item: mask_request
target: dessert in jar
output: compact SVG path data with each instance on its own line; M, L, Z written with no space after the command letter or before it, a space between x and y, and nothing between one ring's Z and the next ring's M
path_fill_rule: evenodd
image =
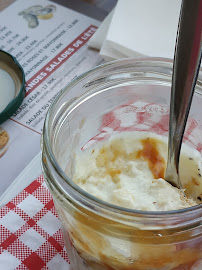
M183 144L182 150L180 168L180 174L187 197L177 188L172 186L164 180L167 151L167 143L166 138L157 135L153 133L143 132L124 132L111 137L106 141L99 143L75 157L73 181L84 190L99 199L115 205L136 210L149 211L166 211L187 208L201 203L202 185L201 175L202 163L202 159L199 152ZM89 221L77 214L78 221L74 222L72 228L68 228L71 239L71 244L82 257L86 258L85 264L93 269L99 269L101 266L99 262L103 256L106 267L101 269L172 269L181 265L181 257L174 262L172 261L172 257L177 248L177 244L160 251L158 246L148 247L148 254L144 253L145 244L129 241L122 243L120 236L120 242L113 238L94 231ZM156 262L154 253L162 254L160 258ZM196 258L200 258L200 251L195 253ZM67 219L68 224L68 217L63 213L63 220ZM187 260L194 260L193 253L191 258L187 257ZM135 228L141 230L142 226ZM168 261L168 253L171 256ZM132 231L135 235L138 232ZM183 267L187 267L186 263Z
M201 172L201 151L202 140L200 135L202 130L201 119L202 102L200 81L198 82L185 135L180 164L180 174L187 198L184 198L180 191L166 182L164 176L167 154L168 119L169 115L169 98L171 81L172 63L167 60L153 59L142 60L122 60L99 67L76 79L71 85L67 87L56 101L49 112L45 124L43 136L43 168L46 181L53 195L56 208L62 223L64 238L72 269L82 270L86 269L121 270L129 269L140 270L197 270L202 269L202 233L201 220L202 212L201 195L202 191ZM84 95L69 102L80 90L87 91Z

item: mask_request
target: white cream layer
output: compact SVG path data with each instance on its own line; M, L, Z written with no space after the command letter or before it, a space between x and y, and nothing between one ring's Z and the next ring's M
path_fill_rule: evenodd
M179 190L171 185L162 178L155 178L150 168L148 160L143 157L138 157L138 153L143 150L143 141L149 139L153 140L156 144L158 153L163 158L166 167L167 151L167 139L154 133L142 132L124 132L111 137L109 140L99 143L76 156L75 171L73 181L85 191L102 200L112 204L132 209L148 211L165 211L186 208L195 205L200 202L202 191L202 182L201 178L202 160L201 156L199 152L185 145L182 148L180 164L180 176L187 194L189 198L184 198ZM159 166L157 163L155 166Z

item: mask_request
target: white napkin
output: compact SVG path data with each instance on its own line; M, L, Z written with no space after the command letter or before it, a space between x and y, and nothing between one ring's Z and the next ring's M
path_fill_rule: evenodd
M88 46L94 48L98 50L100 50L104 41L106 38L106 37L108 30L110 24L113 16L114 10L112 10L99 27L98 29L93 35L88 42Z
M170 1L166 0L119 0L114 10L114 14L110 14L97 31L96 35L93 36L93 44L100 43L96 48L99 49L101 44L100 54L106 58L116 59L126 57L140 57L144 56L173 58L178 23L181 3L181 0L174 0ZM92 40L88 41L92 48L93 47Z

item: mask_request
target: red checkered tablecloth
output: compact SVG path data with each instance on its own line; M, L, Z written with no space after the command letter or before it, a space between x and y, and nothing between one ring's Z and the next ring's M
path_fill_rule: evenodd
M5 270L15 270L27 269L32 270L45 269L56 270L54 269L66 270L70 269L68 256L65 250L61 227L53 202L52 197L41 175L12 200L3 207L0 211L0 269Z
M120 132L129 131L138 131L151 132L160 135L164 136L168 136L169 116L169 108L153 103L148 103L142 100L138 97L134 97L134 99L129 103L121 105L117 107L103 116L100 128L99 129L99 133L85 144L83 148L84 150L92 145L98 141L107 140L110 136ZM197 122L193 117L189 117L186 125L186 129L184 134L183 141L191 147L195 148L202 153L202 149L201 136L202 128L201 124Z

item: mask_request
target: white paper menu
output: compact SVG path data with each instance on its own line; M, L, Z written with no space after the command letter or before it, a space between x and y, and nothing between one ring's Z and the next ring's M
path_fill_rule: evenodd
M0 126L7 131L9 138L9 142L7 151L0 159L0 196L38 153L40 152L40 141L45 115L50 105L64 86L74 78L102 61L97 52L89 49L86 44L89 39L97 29L99 22L93 19L71 10L52 2L44 0L18 0L0 13L0 48L15 56L24 69L26 81L26 96L22 104L13 116Z

